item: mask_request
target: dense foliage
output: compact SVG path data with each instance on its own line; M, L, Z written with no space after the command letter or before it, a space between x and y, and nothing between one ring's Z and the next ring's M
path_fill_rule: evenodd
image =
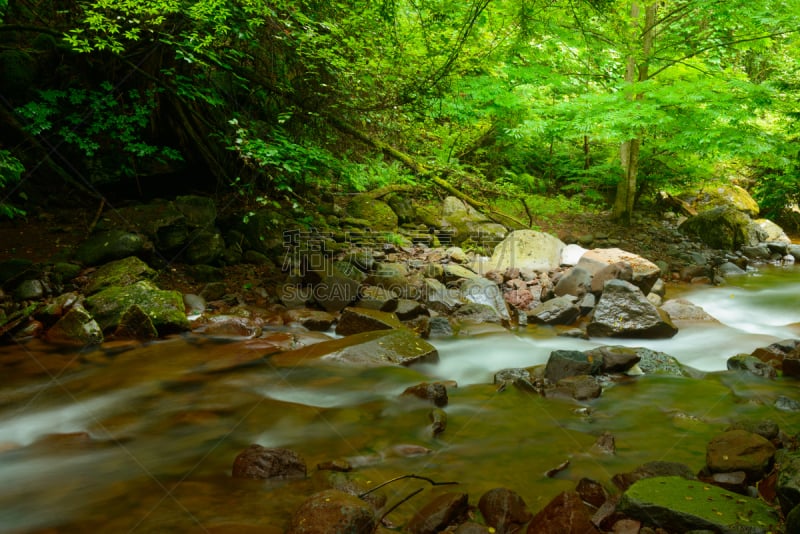
M3 13L1 65L6 74L33 64L37 75L25 86L5 81L3 121L15 131L0 140L30 172L53 166L90 191L99 183L127 181L161 173L207 177L206 184L244 193L253 202L300 202L308 192L362 190L401 180L425 186L430 175L445 176L456 185L498 194L564 196L581 203L612 207L617 217L628 219L636 201L655 192L732 179L751 189L773 217L798 198L798 36L800 5L780 0L670 0L652 3L626 0L470 0L455 3L444 0L275 0L98 0L70 2L0 4ZM42 152L64 152L65 158L42 158Z

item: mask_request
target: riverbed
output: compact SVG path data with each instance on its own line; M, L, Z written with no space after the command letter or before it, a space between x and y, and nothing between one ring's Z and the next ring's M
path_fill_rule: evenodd
M3 376L0 403L0 532L127 532L186 532L241 531L247 527L278 533L287 526L293 510L320 486L316 464L338 458L348 459L365 488L408 473L458 483L474 503L487 490L501 485L519 491L533 512L585 476L608 485L612 476L653 460L679 461L698 471L704 464L706 442L734 420L772 418L789 434L800 433L800 413L777 410L773 403L781 395L800 400L796 380L769 380L724 371L727 358L782 339L800 337L800 268L767 268L719 286L671 287L667 298L679 296L703 307L719 324L684 325L677 336L668 340L579 339L557 336L557 330L539 327L505 332L475 330L453 339L436 341L441 363L408 368L276 367L260 356L257 342L182 336L145 345L111 345L89 351L65 352L39 342L0 347ZM511 387L499 392L491 377L501 368L543 365L552 349L591 349L601 345L643 346L671 354L685 364L708 373L704 380L658 376L632 378L605 390L601 398L587 402L547 399ZM233 458L251 443L294 449L306 460L310 476L303 481L265 482L230 478ZM399 395L410 385L433 380L454 380L459 386L448 388L447 429L435 437L428 424L431 405ZM434 490L419 480L403 480L382 489L391 504L422 487L423 492L391 513L388 519L401 526ZM604 431L615 436L616 455L592 446ZM545 473L566 461L569 465L552 477Z

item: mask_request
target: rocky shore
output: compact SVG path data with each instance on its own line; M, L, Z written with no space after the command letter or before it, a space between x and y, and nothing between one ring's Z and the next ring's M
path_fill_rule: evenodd
M396 194L382 200L369 195L356 196L345 206L320 207L324 227L280 227L276 214L269 211L220 218L212 200L191 195L117 210L99 224L94 235L46 262L17 257L0 262L0 335L5 343L23 343L34 337L71 351L108 342L136 344L187 332L216 337L264 340L264 353L252 356L280 367L323 363L363 367L437 362L438 354L429 338L450 338L475 325L514 329L546 324L566 337L668 339L678 332L677 322L710 320L701 309L668 295L670 283L717 284L759 262L795 262L800 251L772 222L753 220L757 210L738 193L723 192L712 202L702 194L683 202L698 214L688 217L671 211L641 220L626 234L613 235L599 224L579 233L581 221L555 234L543 230L509 230L451 197L436 205L415 206ZM698 474L681 464L655 463L615 476L613 492L588 478L538 511L530 510L512 488L496 488L470 503L468 491L444 492L424 506L404 528L408 532L648 532L767 532L800 530L800 482L797 438L770 420L735 424L708 443L705 468ZM592 400L617 383L647 373L701 376L667 354L605 345L591 351L553 351L545 366L499 370L494 377L498 390L513 388L544 397ZM385 502L356 483L358 468L335 457L317 468L330 488L311 496L293 515L290 533L355 532L380 532ZM788 340L729 358L728 368L765 379L800 378L800 340ZM308 468L294 451L252 445L233 462L233 476L258 479L306 477ZM406 393L431 403L431 433L447 432L447 382L434 382L411 387ZM599 437L596 447L614 454L614 436ZM217 372L251 363L233 359L215 364ZM785 399L788 411L800 411L795 400Z

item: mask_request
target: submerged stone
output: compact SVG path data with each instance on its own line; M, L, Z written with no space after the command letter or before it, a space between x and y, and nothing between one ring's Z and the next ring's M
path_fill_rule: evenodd
M252 444L235 458L232 470L233 478L266 479L276 478L280 479L295 478L305 478L307 469L304 460L294 451L281 448L269 448L256 444Z
M416 363L437 363L439 358L437 349L406 328L370 331L320 343L272 356L270 361L273 365L282 366L310 365L317 363L331 363L370 367L392 365L410 365Z

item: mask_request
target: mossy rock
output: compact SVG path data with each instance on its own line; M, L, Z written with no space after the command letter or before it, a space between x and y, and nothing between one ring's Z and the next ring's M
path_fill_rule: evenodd
M89 277L89 281L84 291L85 295L90 295L109 287L116 286L125 286L133 284L141 280L152 279L157 273L144 262L135 256L131 256L126 258L108 263L99 268Z
M706 529L710 531L724 533L741 533L756 534L774 532L779 522L778 516L773 509L761 501L722 489L716 486L675 476L647 478L637 481L623 495L618 506L617 510L648 525L665 528L672 532L681 532Z
M719 207L732 207L752 217L757 216L760 210L758 204L748 192L740 186L728 184L720 184L707 187L688 195L690 203L699 211L704 211ZM686 198L687 195L681 195L681 198Z
M179 292L161 290L149 281L140 281L132 285L121 287L111 287L87 298L85 304L86 308L90 311L104 332L111 331L117 327L125 312L133 305L138 305L150 319L160 335L164 335L189 329L189 323L185 314L182 296Z
M728 206L710 209L688 219L678 227L682 232L694 236L708 246L713 248L727 250L736 250L743 246L756 245L766 237L766 233L756 224L752 221L748 215L732 207Z
M371 230L376 231L394 231L398 225L398 217L389 205L382 201L374 199L367 195L356 195L349 202L346 209L348 216L369 221Z

